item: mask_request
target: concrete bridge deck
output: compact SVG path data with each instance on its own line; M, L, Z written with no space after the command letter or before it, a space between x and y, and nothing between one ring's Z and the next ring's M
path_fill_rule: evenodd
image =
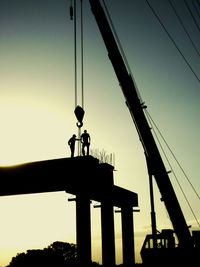
M114 222L113 206L121 207L122 227L123 251L123 261L127 266L134 263L134 242L133 219L132 208L138 205L138 198L136 193L129 191L113 184L113 166L103 163L99 163L98 159L90 157L85 157L65 158L28 163L7 167L0 167L0 196L24 194L61 191L65 191L75 195L76 205L76 224L77 246L78 259L81 264L86 265L91 262L91 231L90 200L94 200L100 202L101 213L102 243L102 257L103 265L107 266L111 266L115 265L115 245Z
M113 206L121 207L124 204L128 203L132 206L138 206L137 195L136 193L130 191L114 185L113 180L113 167L108 164L100 164L97 158L90 157L86 157L64 158L27 163L6 167L0 167L0 196L11 195L36 193L62 191L66 191L68 193L76 195L81 193L93 200L101 202L105 195L109 195L113 202Z

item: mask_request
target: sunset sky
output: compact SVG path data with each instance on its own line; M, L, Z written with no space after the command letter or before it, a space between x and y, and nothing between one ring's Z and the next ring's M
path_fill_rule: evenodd
M11 165L26 162L61 158L71 156L67 141L77 130L74 112L74 50L73 23L69 15L70 0L0 0L0 119L1 123L0 140L0 166ZM128 60L139 91L151 115L187 174L199 195L200 193L200 181L199 176L200 126L199 122L200 110L200 56L195 50L170 5L168 0L149 0L175 42L197 76L190 69L151 11L145 0L110 0L106 2ZM91 148L108 151L106 153L115 153L115 167L114 178L115 184L138 193L140 213L134 214L136 252L138 261L141 246L146 234L151 232L148 178L143 150L120 88L89 5L88 0L83 0L84 10L84 75L85 113L83 129L87 129L91 137ZM68 202L69 195L63 192L0 197L1 218L0 223L0 266L5 266L16 253L35 248L42 248L57 240L75 243L75 203ZM182 0L172 1L190 36L200 53L200 31ZM92 230L93 260L101 263L100 220L100 211L91 205L92 219ZM192 191L176 164L172 162L173 167L197 217L200 221L199 199ZM171 227L169 217L160 198L159 192L155 189L155 196L158 230ZM173 175L170 176L188 224L194 229L199 229L178 187ZM115 213L117 262L121 263L121 250L120 215ZM81 88L80 65L80 31L78 30L78 87L79 93ZM199 24L200 5L197 0L190 6ZM78 28L80 27L80 1L77 0ZM78 104L82 104L79 95ZM171 169L166 165L167 170Z

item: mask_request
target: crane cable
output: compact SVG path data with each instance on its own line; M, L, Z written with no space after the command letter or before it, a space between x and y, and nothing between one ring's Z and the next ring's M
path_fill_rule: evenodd
M85 111L84 113L84 68L83 47L83 0L80 0L80 10L81 14L80 23L80 27L81 51L80 50L81 56L81 105L82 106L78 105L78 81L77 72L78 74L77 65L77 11L76 0L72 0L71 0L70 9L70 19L75 21L74 22L74 88L75 94L74 92L75 100L75 108L74 112L78 121L76 124L78 128L78 141L79 139L78 146L78 156L82 155L81 154L81 127L83 126L83 122L82 122ZM73 1L73 5L72 6L72 1Z
M70 19L73 20L74 20L74 86L75 104L75 108L77 107L78 103L78 77L77 72L78 74L77 65L77 11L76 0L73 0L73 7L72 4L72 0L71 0L70 9ZM84 70L83 43L83 0L80 0L81 5L80 6L81 18L80 25L81 23L80 28L81 50L81 106L84 110Z
M156 18L162 27L173 44L178 51L181 56L195 77L198 81L199 82L200 82L200 78L198 76L195 72L191 65L186 58L175 41L167 29L164 24L161 20L160 18L152 6L149 2L148 0L145 0L146 2L153 14Z
M196 12L196 13L200 19L200 13L197 6L196 2L193 0L192 0L193 6Z
M81 96L82 102L82 107L84 110L84 52L83 54L84 49L83 38L84 37L83 34L83 0L80 0L81 4L81 86L82 98Z
M139 98L141 103L143 102L141 95L139 91L133 75L128 61L125 53L120 40L116 30L112 19L110 13L106 4L105 0L102 0L102 1L106 15L108 19L113 34L118 47L123 59L128 71L128 72L132 79L134 83L138 97Z
M147 116L153 124L161 137L165 144L168 149L172 155L175 160L177 164L181 170L183 174L187 180L191 187L194 192L199 200L200 200L200 196L193 185L189 179L188 175L186 173L176 157L172 150L169 146L167 142L161 132L152 118L147 110L145 110L147 115Z
M160 146L166 160L173 174L180 189L194 218L199 228L200 228L200 224L190 203L181 185L173 168L166 154L162 145L154 128L155 127L162 139L172 155L176 162L186 178L194 192L197 196L200 201L200 197L199 195L190 181L188 177L183 169L172 151L166 141L159 129L147 110L145 109L146 116L151 127L153 131L157 141L159 145Z
M75 109L77 105L77 31L76 14L76 0L73 1L74 5L73 13L74 27L74 87L75 93L74 91L75 99ZM70 9L72 7L71 5Z
M194 22L194 23L199 31L200 31L200 28L196 19L192 12L192 11L189 5L186 0L184 0L185 5L192 18Z
M132 72L127 59L125 53L123 49L119 38L116 31L109 12L107 6L105 2L105 0L102 0L106 14L110 24L112 30L116 41L118 45L118 47L123 58L128 71L132 78L133 78ZM199 223L197 218L183 190L173 169L159 140L157 135L154 130L154 133L159 144L168 163L174 175L182 193L194 217L198 226L200 227L200 223ZM168 148L172 154L180 168L190 184L193 190L199 199L200 199L200 197L192 184L189 180L188 176L186 174L178 161L175 156L171 149L170 149L168 145L167 146ZM157 16L157 14L154 14L159 20L159 21L164 28L167 33L171 40L172 38L170 34L169 36L169 34L165 27ZM149 122L151 126L153 124L151 123L152 121L155 126L155 124L148 112L147 115ZM177 46L174 40L173 41L173 42L176 47L183 57L187 64L189 64L186 60L184 56L180 50ZM136 85L137 92L140 99L141 101L142 99ZM199 82L200 80L199 79L191 68L190 64L189 66L190 68L198 80ZM161 135L162 138L165 142L167 144L163 136ZM161 134L158 128L156 126L156 128L159 132L159 134ZM153 12L154 13L154 9L153 11L151 5L150 7ZM148 0L147 3L149 4Z
M174 12L182 27L184 31L188 37L188 38L190 41L194 49L198 55L199 57L200 55L200 54L196 46L191 37L189 33L184 25L184 24L181 18L178 14L174 5L171 0L168 0L169 3Z

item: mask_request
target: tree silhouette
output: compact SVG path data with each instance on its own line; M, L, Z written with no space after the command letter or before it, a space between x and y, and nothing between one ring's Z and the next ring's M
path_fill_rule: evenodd
M39 249L33 250L29 250L28 249L26 253L19 253L14 257L12 259L10 263L7 267L56 267L64 267L73 266L77 264L77 252L76 245L57 241L48 246L48 247L41 250Z
M67 263L67 265L74 265L77 261L77 249L75 244L66 243L64 242L57 241L48 246L49 251L50 250L51 250L59 256L63 258L65 263Z

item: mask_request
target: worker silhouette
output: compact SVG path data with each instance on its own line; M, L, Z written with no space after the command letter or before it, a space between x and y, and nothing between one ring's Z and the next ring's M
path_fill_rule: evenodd
M85 129L84 132L81 136L82 150L82 155L85 156L85 146L87 149L87 156L89 156L89 152L90 140L91 142L90 136Z
M69 139L68 144L70 147L71 153L71 157L74 157L75 146L75 142L79 140L80 139L77 139L75 134Z

